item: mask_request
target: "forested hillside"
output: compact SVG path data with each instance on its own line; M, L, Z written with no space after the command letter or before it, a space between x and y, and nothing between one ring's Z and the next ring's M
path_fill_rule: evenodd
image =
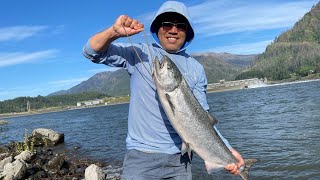
M223 79L228 80L233 80L237 74L239 74L241 70L241 67L233 65L224 61L223 59L218 56L217 55L208 53L210 54L204 54L194 55L193 57L201 63L204 68L207 77L208 83L211 83L218 82Z
M293 28L282 34L278 37L276 37L274 42L267 46L266 51L260 55L257 56L249 69L237 76L237 79L256 77L266 77L272 80L280 80L294 77L296 76L301 77L316 73L320 73L320 3L319 3L311 9L310 12L306 13L303 18L294 25Z
M29 102L31 106L31 109L35 110L36 109L42 109L50 107L60 107L71 106L75 106L77 102L81 101L92 100L92 99L108 97L108 95L102 93L92 92L85 92L81 93L72 94L64 95L51 96L43 97L45 96L29 97L20 97L10 100L0 101L0 114L3 113L11 113L26 112L27 110L27 102Z

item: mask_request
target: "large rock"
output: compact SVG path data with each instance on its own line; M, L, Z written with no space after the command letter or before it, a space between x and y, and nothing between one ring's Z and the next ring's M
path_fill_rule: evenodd
M102 169L98 166L94 164L91 164L90 166L85 169L85 180L104 180L105 178L105 174Z
M2 120L0 120L0 125L3 125L8 124L8 121Z
M26 150L22 152L18 155L14 157L15 160L19 159L25 162L26 162L30 161L33 155L30 151Z
M11 163L7 163L4 167L4 170L0 176L0 177L3 176L4 178L4 180L9 180L22 179L25 175L25 173L27 170L26 164L22 161L18 159Z
M1 160L9 156L9 153L5 152L6 153L2 153L1 152L0 157Z
M38 141L35 142L36 145L43 145L42 143L47 144L45 145L53 146L64 142L64 135L63 133L59 133L54 131L50 129L40 128L36 129L32 132L32 137L36 137L34 138ZM46 142L40 141L40 144L39 143L39 139L42 140L46 140L44 141ZM48 141L50 142L47 142Z
M48 161L48 163L43 166L43 169L47 172L52 173L56 173L60 170L62 166L65 161L64 157L58 154L56 154L52 159Z
M10 157L7 157L0 161L0 172L2 172L4 168L4 166L8 163L12 163L13 159L12 156L8 156Z

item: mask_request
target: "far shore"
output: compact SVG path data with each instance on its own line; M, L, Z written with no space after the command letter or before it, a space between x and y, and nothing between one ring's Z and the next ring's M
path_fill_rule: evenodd
M0 120L8 118L12 118L17 117L35 115L40 114L44 114L49 113L66 111L70 110L74 110L83 109L100 107L107 106L117 105L122 104L126 104L130 102L128 101L124 101L126 102L121 102L106 104L102 104L90 106L83 106L77 107L79 106L60 107L54 109L44 110L37 110L29 112L13 113L0 114ZM265 87L272 85L294 83L299 83L315 81L320 81L320 79L304 79L306 80L290 81L291 80L283 81L277 81L269 82ZM238 88L234 88L230 87L232 88L216 89L207 89L207 93L212 93L229 91L240 90L244 89L246 88L242 88L236 87Z
M29 112L13 113L0 114L0 120L2 119L18 117L27 116L42 114L58 112L68 111L73 110L85 109L89 108L93 108L107 106L111 106L115 105L126 104L130 102L119 102L121 103L106 104L102 104L91 106L82 106L80 107L74 106L66 108L58 108L54 110L45 110L39 111L37 110Z

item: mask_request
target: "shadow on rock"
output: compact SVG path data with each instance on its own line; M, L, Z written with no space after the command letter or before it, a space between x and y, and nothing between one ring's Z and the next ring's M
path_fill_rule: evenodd
M120 179L121 168L116 169L106 165L105 163L97 162L87 159L81 159L76 156L74 150L70 151L63 146L64 140L64 134L48 129L39 128L34 130L31 135L24 138L24 142L13 142L6 146L0 146L0 179L8 180L11 179L26 179L30 180L49 179L68 179L72 180L83 179L89 180L94 179L100 180L107 179ZM113 176L108 175L111 171Z

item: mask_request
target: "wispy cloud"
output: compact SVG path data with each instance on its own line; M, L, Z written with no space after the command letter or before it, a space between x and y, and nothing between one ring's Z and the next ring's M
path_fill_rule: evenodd
M22 95L18 93L22 93L18 91L13 89L0 89L0 101L1 101L14 98L15 96L16 98L18 94L20 95Z
M59 26L55 26L52 30L52 34L60 34L64 32L65 30L65 26L63 25L57 25Z
M93 69L88 70L89 73L97 73L107 71L115 71L121 68L116 67L113 67L107 66L103 68Z
M49 27L45 26L12 26L14 27L10 27L0 28L0 42L3 41L16 41L23 40L30 37L34 36L42 31L46 30Z
M201 35L206 36L210 36L226 34L240 32L257 31L281 28L289 28L297 21L302 18L304 14L310 10L310 1L297 1L293 2L273 1L268 1L256 3L252 3L244 1L237 1L226 0L222 1L206 1L200 4L190 7L190 13L197 27L196 32ZM316 5L318 1L314 1Z
M28 53L21 52L9 53L0 53L0 67L10 66L19 64L33 62L42 59L47 59L55 57L58 52L58 50L51 49L51 50L40 51L36 52Z
M80 78L76 78L63 80L53 81L48 83L50 86L55 87L64 88L68 88L76 85L84 81L88 80L89 77L82 77Z
M8 99L12 99L18 97L25 96L29 96L33 97L39 95L47 95L43 93L50 91L51 89L47 88L49 87L44 87L32 86L24 85L26 86L13 87L15 88L0 89L0 101L6 100Z
M11 88L0 88L0 101L11 99L18 97L25 96L29 96L34 97L40 95L45 96L49 94L63 89L67 89L72 87L88 79L90 77L82 77L80 78L76 78L61 80L54 81L42 83L32 84L27 84Z
M318 2L315 0L306 0L290 2L280 1L269 1L254 3L242 0L237 1L229 0L224 0L214 1L208 0L199 4L188 6L189 12L196 27L195 32L203 36L211 36L218 35L241 32L256 31L284 28L289 28L311 9L310 4L314 3L314 5ZM147 31L153 16L156 12L152 11L141 15L135 18L145 23L145 27Z
M203 51L205 52L226 52L234 54L255 54L258 52L263 52L267 46L269 44L274 40L266 40L264 41L251 43L239 44L235 44L227 46L221 46L219 47L206 50Z

